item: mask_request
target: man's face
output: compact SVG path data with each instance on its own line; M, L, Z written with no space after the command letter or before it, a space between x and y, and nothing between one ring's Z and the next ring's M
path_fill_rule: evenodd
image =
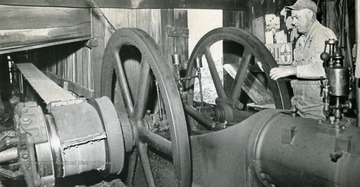
M291 15L292 13L292 23L300 34L307 34L309 31L313 23L311 19L313 14L311 10L305 9L301 10L292 10Z

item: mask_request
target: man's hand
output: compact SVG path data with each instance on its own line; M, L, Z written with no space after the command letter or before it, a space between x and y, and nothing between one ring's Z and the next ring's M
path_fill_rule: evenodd
M287 77L287 76L296 75L296 67L290 66L284 67L286 66L284 66L280 67L272 68L270 71L270 75L271 79L276 80L280 78Z

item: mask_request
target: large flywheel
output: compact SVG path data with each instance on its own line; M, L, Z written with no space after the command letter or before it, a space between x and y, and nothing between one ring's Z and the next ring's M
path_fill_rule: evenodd
M261 41L251 34L244 30L237 28L224 27L215 29L204 35L196 45L190 57L186 77L202 77L198 75L200 61L206 61L217 96L213 105L204 105L202 99L200 104L196 104L194 97L194 90L196 86L194 78L185 80L185 90L191 96L187 100L187 104L185 104L185 109L187 113L206 127L213 128L220 123L237 123L239 114L241 116L241 111L246 103L241 103L240 96L244 87L245 82L248 81L248 76L253 70L260 71L265 75L267 89L272 93L274 103L276 108L281 109L290 109L290 97L287 86L284 80L272 81L269 76L270 69L278 66L270 52ZM231 85L224 86L222 78L218 70L223 68L223 66L217 67L218 66L215 62L213 53L211 49L214 44L219 42L231 44L232 48L230 50L236 58L233 58L231 62L226 62L238 67L238 69Z
M116 31L110 38L105 50L101 73L101 94L110 98L115 106L120 120L124 136L124 142L126 151L129 156L126 174L127 185L131 186L133 182L137 159L140 158L140 160L148 186L155 186L156 181L156 177L149 160L148 149L152 149L159 154L168 156L174 165L175 185L187 187L191 185L191 161L189 140L185 117L180 97L176 85L175 81L159 48L152 38L142 30L133 28L124 28Z

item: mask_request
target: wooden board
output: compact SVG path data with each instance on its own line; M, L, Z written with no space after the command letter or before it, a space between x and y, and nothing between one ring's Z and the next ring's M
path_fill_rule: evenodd
M7 5L18 5L35 6L58 7L95 7L97 6L103 8L123 8L136 9L134 8L143 9L170 9L179 8L202 9L228 9L237 10L244 9L246 4L250 0L165 0L126 0L128 1L120 0L1 0L0 4Z
M90 9L78 8L33 7L15 6L8 6L0 5L0 54L26 50L72 42L89 39L91 36Z
M254 103L259 105L273 103L273 97L272 92L268 89L253 75L248 70L244 84L242 87L243 91L249 96ZM238 71L238 68L236 64L225 64L223 67L226 72L232 77L235 78Z
M51 80L36 67L31 63L23 63L21 64L16 64L18 68L23 76L29 83L32 87L44 101L47 104L57 101L64 101L77 99L67 91L62 88L56 84Z

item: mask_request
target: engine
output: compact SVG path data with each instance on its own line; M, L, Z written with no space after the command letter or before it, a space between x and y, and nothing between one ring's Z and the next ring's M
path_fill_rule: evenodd
M267 109L257 112L245 110L245 105L238 100L249 78L246 74L253 58L262 60L265 76L274 65L274 61L261 42L245 31L232 28L223 28L215 30L206 35L195 48L194 52L190 58L186 73L181 72L181 59L174 54L175 73L170 71L155 42L141 30L124 28L113 34L105 51L102 69L102 97L94 99L76 98L59 101L53 100L46 103L46 108L35 102L22 102L17 105L14 112L14 130L1 132L0 147L0 176L10 179L24 178L27 186L56 186L62 179L93 171L106 180L93 186L132 186L139 178L133 177L137 170L136 161L141 162L143 183L139 182L135 186L203 186L268 186L272 187L301 186L333 186L354 187L360 185L360 131L355 118L345 117L345 111L352 108L351 102L347 100L350 87L350 72L342 63L343 56L336 50L336 41L328 41L323 56L327 77L323 79L324 112L327 116L327 120L306 119L295 115L295 111L289 109L288 97L281 81L268 83L277 109ZM241 59L242 65L237 72L231 94L226 92L216 74L209 53L207 44L213 44L224 36L242 44L245 55L252 54ZM194 91L195 79L202 80L201 53L205 53L218 96L214 103L207 103L203 101L201 80L200 84L200 101L195 99ZM171 166L166 163L165 173L172 169L171 179L164 182L160 170L165 168L156 167L158 157L152 157L154 152L169 161ZM141 56L140 63L128 65L123 53ZM41 96L43 91L33 88ZM30 78L25 77L31 85Z

